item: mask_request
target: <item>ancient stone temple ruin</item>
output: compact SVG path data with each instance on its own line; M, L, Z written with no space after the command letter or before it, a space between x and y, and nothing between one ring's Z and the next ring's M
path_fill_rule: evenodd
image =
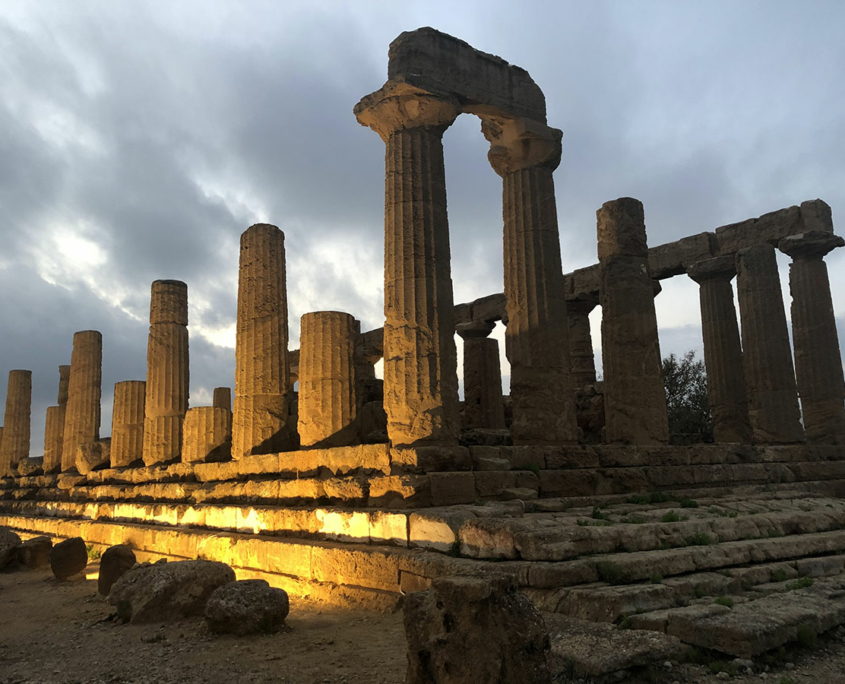
M654 247L647 244L646 207L635 198L614 199L597 208L597 262L571 273L562 273L554 181L563 135L547 121L544 95L526 71L430 28L401 34L390 46L387 82L354 106L354 117L378 135L385 147L384 326L363 331L353 312L318 311L289 322L283 232L273 225L255 224L241 235L234 405L229 388L215 388L213 406L189 406L188 287L175 279L152 284L146 377L116 385L111 439L100 437L102 337L96 330L75 333L69 366L60 366L58 405L48 408L43 460L29 457L31 371L10 371L0 456L0 523L26 535L81 536L92 545L130 544L139 558L225 560L242 577L261 577L293 594L387 610L440 576L508 575L542 610L563 620L592 620L600 630L617 621L657 634L647 648L662 655L682 641L744 657L779 644L775 635L748 642L726 637L771 601L753 588L801 576L829 577L845 570L845 383L824 256L845 242L834 234L829 205L818 199ZM492 169L502 180L504 292L456 305L453 300L443 134L462 113L479 117ZM715 444L670 445L654 299L664 279L687 276L697 283ZM790 257L792 346L776 263L777 249ZM597 383L589 314L600 305L603 381ZM499 344L489 336L497 322L504 323L511 392L503 397ZM464 399L460 400L455 334L463 338ZM811 617L818 630L836 623L832 609L817 608ZM712 599L741 592L748 599L732 611ZM300 324L300 350L288 349L288 326ZM378 360L383 358L383 381L374 376Z

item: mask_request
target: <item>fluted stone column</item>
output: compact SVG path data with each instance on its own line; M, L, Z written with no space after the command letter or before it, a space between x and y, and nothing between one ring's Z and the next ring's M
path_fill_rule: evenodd
M598 252L601 276L602 336L606 442L629 444L666 444L669 438L667 411L656 317L654 305L655 288L649 272L647 240L642 203L632 197L605 202L597 213L598 235Z
M804 437L800 414L787 326L774 247L762 244L739 251L736 256L737 286L741 323L742 346L750 422L755 442L763 444L792 443L803 441Z
M571 369L568 329L553 176L561 155L561 132L536 121L521 119L507 121L483 119L482 131L491 144L488 158L493 168L503 180L504 258L504 287L507 304L506 351L511 367L510 393L513 410L511 432L515 444L559 444L577 442L575 398Z
M284 235L275 225L255 224L241 235L237 322L236 359L236 378L232 436L232 458L237 459L247 455L285 451L291 448L293 427L288 423L288 394L290 390L288 356L288 330Z
M32 380L32 373L28 370L13 370L9 372L7 390L2 442L0 442L0 476L8 476L13 474L20 460L29 456L30 442L30 423Z
M70 374L70 365L59 365L60 379L58 393L58 405L48 407L46 413L44 443L44 456L42 469L45 474L56 472L61 470L64 425L68 395L68 385Z
M174 280L158 280L151 284L150 326L148 342L143 459L145 465L171 462L179 459L182 440L182 424L188 408L189 388L188 293L186 283Z
M457 332L463 340L464 415L463 424L464 428L505 429L505 424L500 359L498 341L488 337L495 326L495 322L473 322L457 326Z
M124 381L115 383L110 458L112 467L122 467L129 466L143 459L146 394L146 383L142 381Z
M567 311L569 344L573 384L575 388L582 388L596 383L596 370L589 315L598 304L598 299L588 298L582 298L575 300L567 300L566 305Z
M228 408L210 406L190 408L185 416L182 452L182 461L186 463L197 462L204 462L210 460L221 460L227 456L230 448L230 421Z
M828 273L824 256L835 248L845 245L845 240L830 233L814 231L781 239L779 249L794 259L790 266L790 289L792 297L791 312L796 376L806 437L809 442L820 444L845 444L845 384Z
M101 414L102 348L102 334L97 331L90 330L74 333L70 376L68 381L67 402L64 424L62 451L62 472L75 469L77 450L79 446L98 440Z
M302 446L344 446L354 443L358 435L356 421L358 409L355 367L355 343L359 328L358 322L350 314L339 312L315 312L302 315L300 339L300 365L298 427Z
M687 275L699 285L700 307L709 404L713 423L715 441L721 443L737 442L750 443L752 439L751 427L749 422L743 359L733 292L731 281L736 274L735 256L727 255L698 262L687 268Z
M419 92L409 86L389 85L365 98L354 108L358 121L376 131L386 144L385 228L384 406L388 421L388 434L394 446L421 444L455 444L459 435L457 365L444 163L442 136L461 110L456 101Z
M228 387L218 387L213 389L213 400L212 405L217 408L224 408L229 411L231 411L231 389Z

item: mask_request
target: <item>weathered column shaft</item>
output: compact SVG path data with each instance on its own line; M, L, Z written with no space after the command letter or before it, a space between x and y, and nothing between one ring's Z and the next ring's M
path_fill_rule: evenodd
M455 444L458 436L457 358L454 337L455 329L442 135L460 111L456 102L422 93L393 93L388 87L369 96L355 107L359 122L375 129L386 143L385 220L384 406L388 419L388 434L393 445L434 444Z
M597 380L589 314L599 302L591 300L579 300L566 302L568 325L568 331L573 387L578 388L595 384Z
M505 429L505 424L500 355L498 340L486 337L465 337L463 355L464 399L464 426L468 428Z
M115 383L110 458L112 467L123 467L131 465L143 458L145 421L146 383L142 381L125 381Z
M57 402L58 406L66 406L68 399L68 391L71 366L69 365L60 365L59 368L60 379L58 393Z
M213 389L213 399L212 406L218 408L224 408L227 410L231 411L231 389L228 387L218 387Z
M778 247L793 258L790 268L791 314L792 319L795 369L806 437L809 442L820 444L845 444L845 384L827 266L822 258L833 249L845 245L845 240L829 233L811 232L782 239Z
M71 370L68 385L62 448L62 472L76 468L76 453L79 446L98 440L101 415L102 347L102 336L100 332L88 330L75 333L73 339L73 349L71 359Z
M561 132L538 122L519 119L506 122L483 120L482 130L491 144L488 157L494 169L503 179L504 258L504 287L507 303L506 352L511 365L510 393L513 407L512 435L515 444L556 444L577 442L575 397L572 379L564 283L561 265L553 173L559 162Z
M692 265L688 270L688 275L699 284L700 306L709 404L713 423L715 441L721 443L731 442L750 443L752 436L749 420L740 336L731 281L736 273L735 258L731 255L706 260Z
M0 444L0 476L12 475L17 465L20 460L29 456L30 443L30 424L32 381L32 373L28 370L13 370L9 372L6 399L3 438Z
M339 312L315 312L306 314L301 318L300 348L298 426L302 446L345 446L356 442L358 438L356 420L358 407L355 368L355 342L360 326L351 314Z
M230 412L224 407L192 407L187 413L185 419L182 452L182 461L186 463L195 462L204 462L208 460L221 460L226 457L230 448Z
M150 325L148 342L143 459L146 466L173 461L179 458L182 440L182 424L188 408L189 388L188 298L187 285L181 281L169 280L159 280L152 283L151 292Z
M255 224L241 235L237 322L236 359L236 379L232 434L232 458L238 459L246 455L284 451L292 446L292 431L288 421L289 368L288 363L288 333L284 233L276 227L268 224Z
M55 472L61 469L62 447L64 424L64 419L66 410L66 406L51 406L46 409L45 429L44 436L44 457L42 467L43 472L47 474Z
M644 444L665 444L669 438L667 410L654 300L654 289L648 266L648 252L642 202L631 198L622 198L604 204L598 212L598 250L601 278L602 336L602 353L606 426L606 442L611 443Z
M750 421L755 443L791 443L803 441L804 436L801 424L796 385L782 295L774 248L768 245L758 245L738 252L736 258L738 276L737 289L741 321L742 346Z

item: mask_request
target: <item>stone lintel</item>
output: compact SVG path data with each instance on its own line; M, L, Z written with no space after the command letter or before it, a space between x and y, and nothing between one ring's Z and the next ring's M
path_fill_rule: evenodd
M673 242L649 248L648 253L649 267L652 278L663 279L683 274L691 264L710 258L718 254L718 244L715 233L709 232L704 232L695 235L689 236Z
M778 242L778 249L794 259L821 258L834 249L845 245L845 239L837 235L821 231L809 231L801 234L785 237Z
M776 247L782 238L810 231L833 232L831 209L823 200L817 199L803 202L800 206L794 206L767 213L759 217L720 227L715 230L719 245L720 254L731 254L756 244L767 243Z

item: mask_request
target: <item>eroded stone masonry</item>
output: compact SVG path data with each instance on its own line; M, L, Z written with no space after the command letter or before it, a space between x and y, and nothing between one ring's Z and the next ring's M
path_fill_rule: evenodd
M284 233L274 225L255 224L241 235L234 388L214 388L213 406L189 406L188 285L173 279L152 283L147 377L116 384L111 438L100 439L102 336L94 330L74 334L69 366L61 366L58 405L47 408L44 457L29 457L31 371L10 371L0 453L0 523L26 535L81 536L93 546L131 545L138 559L202 557L227 562L243 577L260 577L295 594L389 610L439 576L505 574L563 631L586 619L607 640L607 625L631 615L628 626L652 632L642 657L670 658L682 641L744 657L780 644L800 626L789 622L745 641L727 636L759 626L779 597L777 583L808 575L817 579L803 601L827 601L808 618L819 632L845 617L831 587L845 567L845 384L825 256L845 243L834 234L830 208L818 199L651 248L647 245L647 207L634 198L614 199L597 208L597 263L563 274L553 176L561 158L561 133L547 119L543 93L526 71L431 28L401 34L390 46L387 82L355 106L353 115L385 144L384 327L363 332L353 312L313 312L301 317L300 350L290 350ZM479 117L492 169L502 180L504 292L454 305L444 161L447 128L463 113ZM686 275L698 284L715 444L671 445L654 300L663 280ZM776 259L777 250L790 257L791 344ZM602 380L598 382L589 313L601 305ZM503 395L499 344L490 334L502 324L510 372L510 395ZM455 334L463 338L464 401L460 401ZM563 654L581 674L597 674L577 658L577 644ZM744 597L736 612L713 601L721 593ZM373 367L383 359L383 381Z

